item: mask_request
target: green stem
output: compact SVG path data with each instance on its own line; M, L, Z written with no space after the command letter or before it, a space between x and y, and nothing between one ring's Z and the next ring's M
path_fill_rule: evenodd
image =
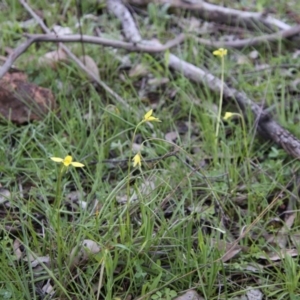
M249 158L249 154L247 140L246 128L244 116L242 115L241 114L242 124L243 136L244 142L245 152L247 163L247 170L249 175L250 173L250 168L251 170L248 159Z
M140 121L136 126L133 135L130 146L130 151L128 163L128 172L127 189L127 201L126 222L128 223L126 223L128 231L129 233L130 221L129 209L130 191L130 178L132 154L132 149L134 141L134 140L137 130L142 123L144 123L144 121Z
M59 172L56 186L56 194L54 203L54 207L55 209L59 209L61 204L61 195L62 193L61 188L62 176L64 171L64 167L63 164Z
M221 60L222 66L221 81L220 98L219 104L218 115L216 129L216 142L217 144L217 139L219 135L219 129L221 120L222 106L223 102L223 98L224 80L224 57L222 56Z
M140 124L139 122L135 128L131 142L130 147L130 151L128 165L128 173L127 190L127 196L129 200L130 188L130 176L131 166L132 152L132 148L134 141L134 140L138 127L143 123L145 122L141 121Z
M61 227L60 208L62 200L62 191L61 187L62 183L62 176L65 170L65 168L63 164L58 174L58 176L56 188L56 194L54 203L53 208L53 217L52 219L54 222L53 226L55 230L57 249L57 262L60 281L63 282L63 246L62 231Z

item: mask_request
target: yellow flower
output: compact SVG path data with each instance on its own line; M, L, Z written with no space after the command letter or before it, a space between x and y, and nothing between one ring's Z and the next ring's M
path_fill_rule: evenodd
M238 113L226 112L223 118L224 121L225 119L225 121L233 117L233 116L237 116L241 117L242 116Z
M161 122L159 119L153 116L152 117L153 109L152 109L145 114L143 119L142 122L150 122L152 121Z
M141 154L139 152L133 157L132 161L133 159L133 167L137 166L137 164L140 168L141 166Z
M226 120L230 119L233 115L234 114L230 112L226 112L223 118L225 120Z
M57 162L61 163L60 162L64 164L64 166L69 167L67 166L71 165L75 167L84 167L84 164L77 162L73 162L73 160L72 156L69 155L67 156L63 159L64 158L54 157L50 157L50 159L56 162Z
M222 57L227 55L227 49L222 48L218 48L220 49L213 51L213 55Z

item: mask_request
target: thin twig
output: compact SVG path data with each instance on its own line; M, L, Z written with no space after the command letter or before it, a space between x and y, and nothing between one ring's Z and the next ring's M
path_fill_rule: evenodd
M277 40L289 38L300 33L300 24L285 30L282 30L272 34L268 34L256 37L251 38L232 41L223 41L225 42L211 41L206 39L200 38L196 38L194 39L200 43L200 44L205 45L211 47L218 48L222 47L227 48L235 48L237 49L245 47L255 46L261 44L261 43L279 41Z

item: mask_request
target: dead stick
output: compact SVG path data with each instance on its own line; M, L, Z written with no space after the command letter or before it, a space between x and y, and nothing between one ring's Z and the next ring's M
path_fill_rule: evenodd
M274 32L278 30L286 30L292 27L290 25L280 20L273 17L265 11L259 12L243 11L209 3L204 1L194 1L170 0L155 0L151 1L147 0L127 0L126 2L131 4L142 5L146 5L150 2L153 2L157 4L167 4L171 8L177 8L190 10L202 19L218 23L233 25L244 25L250 28L255 28L266 29L270 31Z
M53 34L26 34L25 36L31 38L36 42L62 42L64 43L79 42L95 44L117 48L119 48L134 52L139 52L156 53L163 52L183 42L185 37L184 34L180 34L174 39L167 42L163 45L158 45L150 41L146 43L136 43L138 44L124 42L122 41L114 40L98 37L83 35L84 36L76 35L69 35L61 36Z

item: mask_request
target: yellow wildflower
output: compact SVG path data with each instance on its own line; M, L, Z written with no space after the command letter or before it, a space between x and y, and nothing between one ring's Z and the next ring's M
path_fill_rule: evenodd
M223 57L227 55L227 49L222 48L218 48L220 49L213 51L213 55L221 57Z
M238 113L226 112L223 118L224 121L225 119L225 121L233 117L233 116L237 116L241 117L242 116Z
M73 162L73 160L72 156L69 155L67 156L63 159L64 158L54 157L50 157L50 159L56 162L62 163L65 165L63 166L69 167L67 166L71 165L75 167L84 167L84 164L77 162Z
M159 119L153 116L152 117L153 109L152 109L145 114L143 119L142 122L150 122L152 121L161 122Z
M139 151L133 158L132 161L133 159L133 167L137 166L137 164L140 168L141 166L141 155Z

